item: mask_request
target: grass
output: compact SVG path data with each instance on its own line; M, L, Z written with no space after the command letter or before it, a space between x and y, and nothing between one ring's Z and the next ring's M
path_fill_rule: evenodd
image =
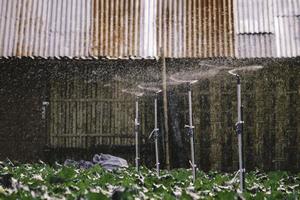
M195 185L191 184L191 171L187 169L177 169L169 172L165 171L161 171L161 177L157 179L155 171L142 167L140 173L136 173L134 168L123 169L110 172L97 165L89 169L77 169L72 167L68 167L58 164L50 166L42 162L34 164L26 164L14 165L9 162L0 162L0 199L89 199L93 200L100 199L180 199L232 199L237 198L237 194L238 182L232 180L235 174L231 173L210 172L206 173L198 170ZM289 174L288 172L280 171L265 173L258 170L247 173L246 180L246 185L247 189L244 195L246 199L298 199L300 196L300 181L299 174Z

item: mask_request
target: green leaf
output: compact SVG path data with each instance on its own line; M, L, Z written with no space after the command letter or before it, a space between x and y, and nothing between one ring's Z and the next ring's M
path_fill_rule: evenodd
M103 194L101 192L97 193L93 192L89 192L86 196L86 199L89 200L101 200L99 199L103 200L110 199L107 197Z

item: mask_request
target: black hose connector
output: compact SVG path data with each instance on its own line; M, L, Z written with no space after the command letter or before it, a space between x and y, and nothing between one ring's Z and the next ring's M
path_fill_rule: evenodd
M243 122L237 122L236 125L236 133L238 134L242 134L243 124Z
M190 91L192 90L192 85L189 81L187 84L187 90Z
M237 80L237 84L240 84L240 77L237 73L236 75Z
M244 125L243 116L243 106L240 107L241 115L241 121L238 121L235 126L236 126L236 133L238 134L242 134L243 130L243 123Z

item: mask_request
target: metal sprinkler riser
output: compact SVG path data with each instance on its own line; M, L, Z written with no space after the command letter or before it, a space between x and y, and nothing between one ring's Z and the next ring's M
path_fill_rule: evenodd
M138 97L136 98L135 107L136 110L135 115L135 147L136 153L135 157L136 171L139 171L139 159L140 161L139 154L139 124L140 126L139 119L139 106Z
M158 140L159 134L158 124L157 115L157 97L158 93L156 93L154 101L154 128L150 134L149 137L149 139L153 137L154 137L155 145L155 151L156 167L157 176L158 178L160 174L160 170L159 155Z
M238 144L239 162L239 168L240 186L240 192L243 193L245 185L245 170L244 166L243 147L243 124L244 122L242 118L242 113L241 96L241 86L240 79L239 75L235 74L235 75L237 79L237 106L238 116L238 120L236 124L236 132L238 136Z
M192 95L191 82L188 86L188 96L189 114L189 125L185 125L185 128L188 128L188 135L190 138L191 155L191 159L190 163L192 168L193 184L195 182L196 176L196 167L195 163L194 142L194 130L192 114Z

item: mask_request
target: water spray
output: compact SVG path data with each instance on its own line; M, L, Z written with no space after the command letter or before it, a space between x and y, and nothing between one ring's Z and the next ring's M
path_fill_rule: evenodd
M236 133L238 137L238 144L239 164L239 172L240 191L242 194L245 188L245 172L244 157L243 138L243 123L244 125L243 116L243 107L241 103L241 85L240 76L235 72L238 71L246 71L257 70L263 68L262 66L249 66L241 68L236 68L229 71L227 72L230 74L236 77L237 83L237 110L238 118L236 124L235 123L236 129Z
M176 82L187 83L188 83L188 98L189 116L189 124L184 127L188 129L188 135L190 139L191 157L190 164L192 169L193 183L195 182L196 178L196 169L195 158L194 139L194 129L193 122L192 103L192 84L193 84L199 81L197 80L181 80L177 79L174 77L170 77L170 79Z
M150 132L149 139L153 137L155 142L155 151L156 167L157 177L161 176L160 175L160 171L159 154L158 141L159 133L158 122L157 115L158 117L157 110L157 103L158 95L162 90L159 89L155 87L148 87L140 85L138 87L141 89L147 90L155 93L154 102L154 128L152 132L151 133Z
M140 161L139 152L139 124L140 126L139 119L139 96L140 98L143 94L144 93L130 91L126 90L122 90L122 92L123 92L135 95L136 98L135 103L135 119L134 123L135 141L135 161L136 171L139 171L139 159Z

